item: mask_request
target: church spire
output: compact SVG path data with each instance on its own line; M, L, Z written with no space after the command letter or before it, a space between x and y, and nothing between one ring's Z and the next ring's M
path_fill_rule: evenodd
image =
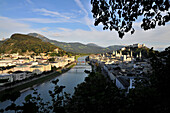
M139 57L141 60L142 56L141 51L140 50Z

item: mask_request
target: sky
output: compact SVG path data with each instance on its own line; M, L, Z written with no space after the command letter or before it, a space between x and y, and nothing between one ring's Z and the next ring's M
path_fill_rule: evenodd
M165 26L158 27L153 30L145 31L140 28L140 22L133 23L136 29L135 34L131 35L130 33L125 35L122 40L118 37L118 33L114 31L110 32L110 31L102 31L102 25L94 26L94 20L92 16L90 0L0 0L0 39L9 38L12 34L17 33L27 34L30 33L38 33L47 37L47 38L63 42L80 42L84 44L90 43L94 43L100 46L106 47L112 45L128 45L136 43L144 44L148 47L153 47L158 50L162 50L170 45L170 23Z

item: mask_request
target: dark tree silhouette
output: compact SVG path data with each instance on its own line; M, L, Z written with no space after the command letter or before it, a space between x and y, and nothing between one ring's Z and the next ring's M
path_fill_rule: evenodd
M170 0L91 0L93 17L94 17L95 21L94 25L96 26L100 24L98 23L102 23L103 25L103 30L109 29L112 31L113 29L117 31L119 35L120 38L123 38L124 34L130 31L132 35L135 31L135 30L133 26L133 22L135 22L141 15L142 21L141 28L145 30L153 29L157 26L156 25L160 26L162 25L164 26L170 19L170 9L169 11L170 5Z

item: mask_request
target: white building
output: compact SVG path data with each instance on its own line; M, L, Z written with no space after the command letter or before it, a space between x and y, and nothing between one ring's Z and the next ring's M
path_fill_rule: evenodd
M9 83L15 81L13 79L13 75L11 74L0 74L0 86L5 85L3 84Z
M129 91L129 89L135 88L134 83L135 80L134 79L135 77L121 76L119 77L117 77L116 80L116 85L119 89L123 89L127 90L127 94Z
M141 44L137 43L138 44L133 44L132 47L139 48L145 47L145 44Z
M34 74L28 71L16 71L12 73L14 81L18 81L31 77L29 76L34 76L32 75Z

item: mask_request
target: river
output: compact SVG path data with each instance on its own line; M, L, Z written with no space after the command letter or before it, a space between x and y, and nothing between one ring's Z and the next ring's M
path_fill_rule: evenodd
M91 70L91 66L86 63L84 63L87 56L83 56L78 58L78 62L82 62L80 63L76 63L78 64L67 72L62 74L51 80L41 84L34 88L37 89L38 93L40 93L42 98L43 98L44 101L49 101L51 100L51 96L50 98L48 91L51 90L55 89L54 88L54 84L50 83L54 80L59 79L58 85L62 85L67 87L63 90L66 92L72 94L74 93L74 87L75 87L79 84L83 82L86 76L87 78L88 74L84 73L84 69ZM28 90L24 92L21 95L15 102L17 105L21 105L24 100L25 96L29 95L27 94L32 94L33 92L32 90ZM4 108L9 105L10 105L11 101L9 100L5 101L0 103L0 109ZM10 113L8 112L10 111L6 112L6 113Z

